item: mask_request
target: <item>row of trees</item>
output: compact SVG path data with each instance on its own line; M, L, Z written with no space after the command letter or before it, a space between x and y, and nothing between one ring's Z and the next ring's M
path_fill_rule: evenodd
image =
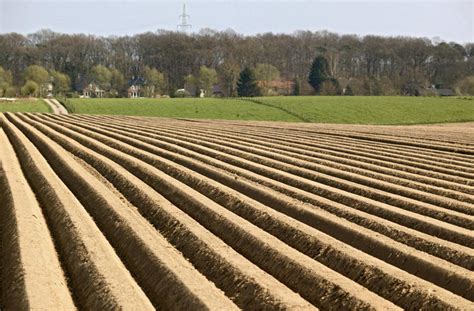
M272 95L270 85L271 81L280 80L280 73L277 68L269 64L258 64L252 69L246 67L239 74L239 79L233 78L232 90L235 85L238 96L247 96ZM198 95L202 91L207 95L213 94L213 86L219 83L219 74L215 69L204 66L201 66L198 73L195 76L191 74L185 77L185 83ZM235 92L230 92L230 94L235 95Z
M77 79L76 85L71 84L71 78L66 74L53 69L49 71L39 65L30 65L25 69L23 74L19 83L15 84L11 70L6 70L0 65L0 97L13 97L20 94L26 96L39 96L44 97L50 93L63 96L70 94L73 90L80 91L86 88L91 84L100 89L106 92L107 96L119 97L126 96L128 85L130 81L126 79L122 73L115 68L108 68L102 65L97 65L93 67L84 75ZM147 97L152 97L163 92L166 88L165 75L156 69L145 66L142 73L142 94Z
M13 82L13 76L11 70L6 70L0 66L0 97L5 96L9 97L18 95L19 91L23 95L46 96L50 89L50 88L54 88L57 94L63 94L70 90L71 84L69 76L54 70L48 72L44 67L37 65L31 65L26 68L22 76L25 83L19 89Z
M307 80L311 66L316 56L322 56L326 60L328 77L338 80L342 88L349 86L355 94L413 94L414 90L434 85L451 89L461 84L469 84L469 77L474 75L474 43L462 45L457 43L436 42L423 38L340 35L324 31L317 32L301 31L291 34L276 34L268 33L252 36L241 35L230 30L221 32L205 29L193 35L163 30L131 36L111 37L100 37L78 34L70 35L44 30L26 36L14 33L0 35L0 64L8 73L0 82L23 87L26 83L25 70L32 65L41 65L52 75L54 71L64 73L69 79L72 90L77 90L80 81L93 72L92 68L99 65L111 71L110 89L121 95L115 84L122 85L121 77L127 82L131 77L144 76L148 68L158 72L160 82L152 85L161 88L160 92L172 94L187 82L193 82L197 87L209 90L209 81L217 80L226 96L237 96L237 82L243 69L247 67L252 68L259 81L269 81L280 78L286 81L294 81L297 93L308 94L314 92ZM333 79L323 81L320 92L329 92L336 86ZM269 89L265 82L260 85L263 94ZM208 72L201 72L204 66Z
M75 90L79 90L88 84L93 84L106 92L108 96L119 97L127 96L126 92L130 83L136 83L132 77L126 78L122 72L115 68L108 68L103 65L97 65L92 67L90 71L85 74L81 75L82 80L78 81L83 83L76 83ZM155 95L160 94L164 91L166 87L164 74L160 72L155 68L151 68L145 65L139 73L141 78L140 84L143 84L143 94L147 97L154 97Z

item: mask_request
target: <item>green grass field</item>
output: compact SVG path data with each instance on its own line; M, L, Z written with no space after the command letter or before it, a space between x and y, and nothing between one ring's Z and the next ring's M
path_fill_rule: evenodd
M39 112L46 113L51 111L48 105L44 101L40 100L16 100L18 101L10 102L4 101L0 101L0 112Z
M414 124L474 121L474 100L453 98L411 97L369 97L303 96L301 97L267 97L253 98L257 102L237 99L192 98L178 99L70 99L67 105L68 109L74 113L169 117L178 118L245 120L304 122L338 123L349 124Z
M281 107L300 116L311 122L351 124L408 124L474 121L474 100L456 98L410 97L382 97L377 96L367 97L332 96L318 97L299 97L296 102L284 97L272 97L264 98L263 102L277 107Z
M298 121L298 118L292 117L282 110L269 107L238 99L194 98L186 98L182 99L69 99L66 107L75 113L94 114L103 114L164 117L177 118L218 119L243 120L253 120Z

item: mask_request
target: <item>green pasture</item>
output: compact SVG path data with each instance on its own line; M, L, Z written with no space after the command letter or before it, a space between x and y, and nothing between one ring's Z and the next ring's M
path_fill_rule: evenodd
M263 97L248 99L189 98L177 99L69 99L66 104L68 110L74 113L143 116L178 118L270 121L305 122L352 124L415 124L474 121L474 100L470 98L442 97L427 97L343 96L301 96L299 97Z
M0 100L0 112L38 112L47 113L51 111L48 105L42 100L24 100L8 101L4 101Z

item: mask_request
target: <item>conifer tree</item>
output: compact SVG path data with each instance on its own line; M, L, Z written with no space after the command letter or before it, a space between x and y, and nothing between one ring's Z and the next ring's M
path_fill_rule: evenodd
M250 68L246 67L240 74L239 80L238 80L237 84L237 88L238 96L241 97L251 97L260 96L260 89L258 85L255 77L254 74Z
M316 93L320 94L322 83L330 78L327 61L323 56L319 56L314 59L314 60L311 67L310 72L308 79L309 84L312 86Z

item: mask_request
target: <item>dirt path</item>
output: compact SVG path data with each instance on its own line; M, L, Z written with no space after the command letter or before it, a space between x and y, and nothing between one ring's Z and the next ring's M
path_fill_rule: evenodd
M52 110L54 114L67 115L68 115L68 111L67 110L57 99L53 98L47 98L43 100L49 105Z
M111 308L228 310L241 309L306 309L422 309L439 310L472 309L474 305L474 184L474 138L461 135L464 125L401 127L348 126L251 122L198 121L112 116L7 113L0 116L0 199L7 204L0 212L0 238L5 242L0 249L0 307L107 309ZM20 298L8 298L16 284L34 290L14 290ZM9 254L19 254L15 262Z

